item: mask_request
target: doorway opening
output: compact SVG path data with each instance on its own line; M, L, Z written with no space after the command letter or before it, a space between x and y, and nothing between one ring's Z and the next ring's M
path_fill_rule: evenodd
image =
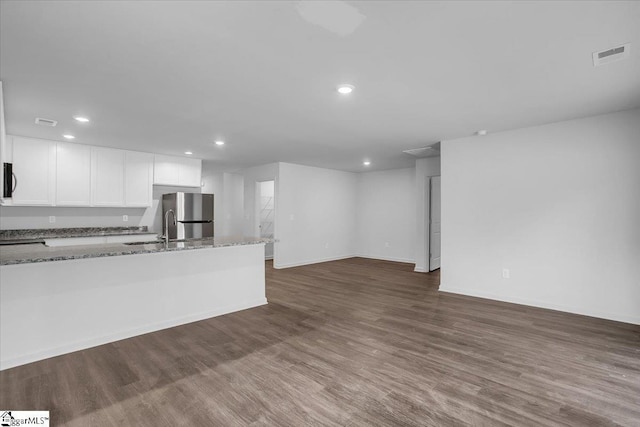
M264 181L256 182L256 207L257 211L255 216L256 222L257 233L259 237L273 239L275 228L275 184L274 179L269 181ZM269 243L265 245L265 259L273 259L274 255L274 243Z
M428 188L429 196L428 200L429 206L428 213L428 271L431 272L440 268L441 262L441 176L428 177L429 183Z

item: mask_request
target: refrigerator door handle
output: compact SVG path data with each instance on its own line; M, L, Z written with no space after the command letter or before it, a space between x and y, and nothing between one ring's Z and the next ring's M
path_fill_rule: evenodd
M186 224L203 223L211 223L214 221L212 220L178 220L177 222Z

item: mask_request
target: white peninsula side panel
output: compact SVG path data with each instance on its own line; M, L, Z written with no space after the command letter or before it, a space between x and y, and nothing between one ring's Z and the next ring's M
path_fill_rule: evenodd
M162 329L266 304L265 282L264 244L235 246L49 262L0 266L0 370Z

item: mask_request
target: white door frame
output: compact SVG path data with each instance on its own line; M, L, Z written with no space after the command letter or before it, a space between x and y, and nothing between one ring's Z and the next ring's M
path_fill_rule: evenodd
M261 183L273 181L274 185L273 206L273 219L274 239L275 237L276 224L275 222L277 205L276 202L276 182L275 178L270 178L272 179L256 180L254 183L255 187L254 202L254 232L256 237L261 237L261 220L260 216L261 204ZM267 255L266 259L275 259L275 246L272 242L271 244L273 248L271 255Z
M424 217L425 225L425 239L426 243L425 252L425 264L427 272L433 271L431 268L431 184L432 178L439 177L442 175L435 175L426 177L425 194L425 213Z

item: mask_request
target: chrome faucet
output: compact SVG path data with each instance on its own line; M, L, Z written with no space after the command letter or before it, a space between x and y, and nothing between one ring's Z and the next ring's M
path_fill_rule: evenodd
M168 245L169 241L169 214L172 214L173 218L173 225L175 226L177 225L175 212L171 209L169 209L165 214L165 233L164 237L165 241L165 245Z

